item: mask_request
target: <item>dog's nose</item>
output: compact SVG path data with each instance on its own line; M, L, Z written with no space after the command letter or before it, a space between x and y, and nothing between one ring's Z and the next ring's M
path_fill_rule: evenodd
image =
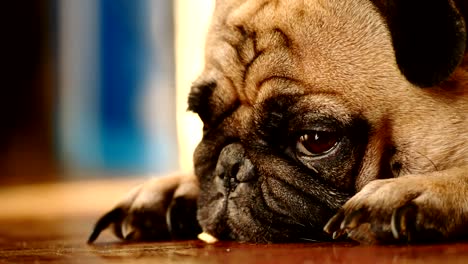
M223 148L220 154L215 171L215 175L223 180L225 187L232 189L236 187L238 183L250 181L254 179L255 177L254 167L251 161L247 158L245 154L245 150L241 144L237 143L232 143Z

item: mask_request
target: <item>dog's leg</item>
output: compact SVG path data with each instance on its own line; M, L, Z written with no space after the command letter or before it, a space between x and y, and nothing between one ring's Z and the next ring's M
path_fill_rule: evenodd
M420 243L455 240L468 238L468 167L459 167L427 174L411 175L390 179L372 181L347 202L343 207L328 223L324 230L336 237L346 233L351 239L364 243L389 243L405 242Z
M194 175L174 175L170 176L152 179L130 191L126 197L113 209L104 215L98 220L92 233L89 238L88 243L95 241L101 232L110 226L113 226L113 231L116 236L122 239L129 240L153 240L195 238L201 230L196 219L196 211L197 207L196 202L199 191L198 181Z

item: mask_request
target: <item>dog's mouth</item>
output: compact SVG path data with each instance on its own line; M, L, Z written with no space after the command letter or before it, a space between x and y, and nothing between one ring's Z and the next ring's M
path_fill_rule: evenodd
M324 241L331 239L328 235L324 233L323 227L336 210L335 206L330 206L325 200L327 195L333 195L334 203L342 202L336 192L332 192L319 184L308 186L300 186L293 182L289 182L286 177L279 177L278 174L285 173L281 168L285 164L272 164L271 162L253 161L245 157L243 147L237 143L226 146L221 152L215 169L210 173L211 177L203 177L200 183L202 191L199 200L198 220L204 231L214 236L218 239L255 242L259 243L272 242ZM258 163L265 166L254 166Z
M255 193L252 189L253 187L252 183L218 183L219 180L215 180L215 186L222 186L212 198L209 205L204 206L199 212L203 212L204 208L208 209L209 216L199 213L202 219L207 219L203 222L204 230L222 240L232 240L249 241L253 239L253 237L246 238L243 234L244 227L257 225L252 213L252 209L245 205L246 200L252 200Z
M261 200L258 195L259 193L258 189L261 182L258 178L251 160L245 157L245 152L243 148L239 143L229 144L223 148L219 156L215 169L210 173L211 177L201 183L204 187L199 202L200 208L198 216L202 226L206 232L213 235L219 239L228 240L252 240L254 236L246 238L243 234L244 227L258 225L255 215L260 215L255 211L259 208L251 208L247 205L261 204Z
M326 241L331 238L321 230L334 211L327 207L308 197L302 192L296 190L276 180L261 180L256 182L237 183L235 188L231 187L225 191L219 191L211 196L211 201L207 204L202 205L199 209L198 217L203 230L219 239L262 243L277 242L320 241ZM282 192L277 189L284 189Z

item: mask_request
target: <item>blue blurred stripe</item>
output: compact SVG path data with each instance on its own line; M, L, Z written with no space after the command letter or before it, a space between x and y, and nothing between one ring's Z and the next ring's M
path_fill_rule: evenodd
M99 48L100 74L99 93L100 149L104 164L107 169L120 170L140 170L146 168L146 146L141 123L138 116L138 106L137 97L142 90L149 58L148 35L146 31L145 0L100 0L100 35Z
M177 147L175 127L175 114L172 107L174 102L172 29L171 2L147 0L95 0L61 1L57 1L59 34L58 39L59 82L58 125L58 148L61 159L67 169L76 170L88 169L111 172L124 175L128 173L162 173L177 169Z

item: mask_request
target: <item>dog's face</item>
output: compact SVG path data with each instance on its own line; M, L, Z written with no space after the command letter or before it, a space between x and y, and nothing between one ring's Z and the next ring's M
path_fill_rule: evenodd
M458 80L445 81L454 76L465 51L465 25L459 13L450 1L439 1L447 9L440 16L444 22L448 16L454 20L440 29L421 28L393 17L396 11L403 19L414 16L400 11L405 1L397 1L392 5L384 1L352 0L267 1L251 0L217 1L214 18L207 42L205 71L193 86L189 101L189 109L199 114L204 124L204 137L194 153L195 171L200 183L198 218L203 230L219 238L245 241L270 242L325 239L329 237L322 231L325 224L347 200L371 180L394 177L410 173L422 173L462 164L463 156L446 154L458 144L452 140L462 127L455 125L466 119L466 92ZM441 9L439 4L426 4L417 25L439 24L430 11ZM408 38L418 33L417 44ZM456 127L445 126L448 119Z

